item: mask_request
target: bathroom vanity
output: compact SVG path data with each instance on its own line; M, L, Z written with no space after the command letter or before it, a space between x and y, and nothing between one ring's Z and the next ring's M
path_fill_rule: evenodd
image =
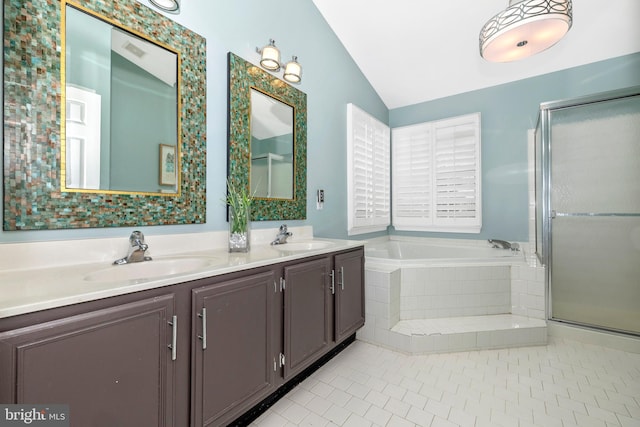
M76 304L68 304L73 294L49 296L49 308L0 318L0 403L45 403L70 404L71 426L142 426L215 426L228 424L272 394L354 334L364 323L364 255L362 243L333 241L329 246L318 249L292 245L294 249L262 247L245 256L217 253L220 263L191 272L148 280L138 279L112 284L113 295L101 298L78 295ZM33 272L24 284L18 283L19 272L9 276L1 272L5 288L7 280L15 280L21 294L10 292L16 306L22 301L37 299L41 288L36 282L48 280L57 285L67 280L72 290L78 274L86 278L89 266L82 269L45 269ZM5 316L13 309L5 304L0 313ZM85 283L87 289L109 284Z

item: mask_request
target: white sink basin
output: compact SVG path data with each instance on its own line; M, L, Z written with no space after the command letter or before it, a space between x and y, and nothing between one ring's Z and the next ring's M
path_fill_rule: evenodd
M154 260L128 264L118 265L114 265L91 273L85 276L83 280L95 282L107 282L124 281L144 279L152 279L164 276L186 273L214 265L218 262L218 258L201 256L174 257L154 259Z
M289 242L279 245L273 245L274 248L280 251L293 252L307 251L323 249L332 246L333 244L332 242L324 241L299 241L297 242Z

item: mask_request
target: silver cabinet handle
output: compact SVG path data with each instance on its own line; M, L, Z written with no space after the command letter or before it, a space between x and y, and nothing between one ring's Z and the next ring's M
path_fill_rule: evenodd
M207 321L206 308L203 307L202 310L201 315L199 312L198 317L202 318L202 334L197 337L202 340L202 349L206 351L207 345Z
M344 276L344 266L341 266L341 271L340 269L341 276L341 280L340 284L341 286L341 290L344 290L345 281Z
M172 321L168 322L172 327L172 342L173 343L168 346L171 350L172 359L174 362L177 358L177 315L173 315L172 317Z
M331 279L331 283L330 288L332 296L334 293L335 295L335 271L333 270L331 270L330 274L329 272Z

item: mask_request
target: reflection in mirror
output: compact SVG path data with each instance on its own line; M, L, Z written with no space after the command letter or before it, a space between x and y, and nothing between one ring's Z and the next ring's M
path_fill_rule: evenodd
M63 170L65 190L85 189L151 193L177 193L179 179L175 162L179 158L178 115L177 53L142 38L67 4L65 12L66 18L65 61L66 134L63 143L66 164Z
M293 157L294 146L293 129L294 107L253 88L251 92L251 162L250 173L251 193L258 198L292 199L294 194L293 185Z

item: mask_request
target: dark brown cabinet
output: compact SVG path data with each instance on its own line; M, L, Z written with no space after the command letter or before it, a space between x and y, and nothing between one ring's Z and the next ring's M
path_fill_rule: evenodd
M174 296L169 294L83 314L0 333L0 402L27 403L53 403L69 405L71 425L75 427L90 426L100 427L125 426L138 427L143 425L172 426L174 406L174 368L172 363Z
M283 375L285 381L289 379L310 365L327 351L331 343L331 325L330 321L331 309L331 296L330 283L331 265L329 257L284 267L284 370Z
M334 285L335 299L334 333L336 342L340 342L354 333L365 323L364 304L364 257L362 251L354 251L340 254L334 256L334 269L335 281Z
M274 325L277 316L274 312L275 298L279 294L273 270L198 288L193 290L192 346L193 362L192 368L194 421L196 426L225 425L267 396L275 390L275 377L280 350L274 347L273 338L275 334Z
M96 426L222 426L228 424L276 391L288 381L315 363L364 324L364 250L359 248L296 260L174 285L0 320L0 403L45 403L70 404L71 427Z

